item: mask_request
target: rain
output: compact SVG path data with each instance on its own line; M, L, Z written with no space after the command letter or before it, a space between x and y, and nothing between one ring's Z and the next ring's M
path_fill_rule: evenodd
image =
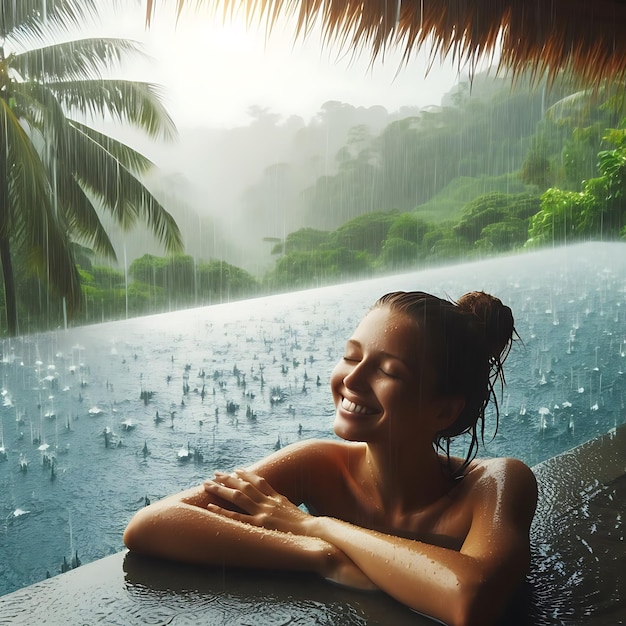
M494 293L513 309L519 338L505 368L507 385L499 400L500 424L490 413L481 456L516 456L533 466L623 425L626 412L626 300L623 199L625 144L623 85L590 95L567 75L550 81L523 74L514 81L485 64L473 70L445 62L427 75L421 58L399 72L400 56L370 66L329 54L326 81L304 99L269 97L279 86L244 86L245 74L230 76L228 98L213 98L209 89L168 96L168 85L145 87L171 74L162 58L121 59L139 52L123 38L144 28L140 10L113 27L111 14L96 1L93 20L76 34L81 37L103 37L102 24L119 43L65 44L40 67L38 36L21 37L8 27L0 42L2 158L0 199L10 218L0 220L4 299L0 311L0 547L6 567L0 572L0 596L123 550L123 527L138 509L169 494L199 484L216 469L230 471L304 438L332 438L333 405L327 381L348 336L371 304L386 291L419 289L453 299L474 288ZM114 104L61 90L56 74L81 75L76 50L106 66L83 78L111 80ZM191 47L177 79L197 80L198 38L188 15L173 36L182 48L187 31ZM287 89L289 73L310 67L314 45L299 43L291 70L282 64L284 91L303 92L305 86ZM280 42L249 50L248 71L266 53L268 66L281 56ZM166 31L167 13L139 37L150 51ZM70 122L57 129L47 98L54 96ZM40 18L48 23L62 3L50 0ZM236 20L229 34L241 49L244 34ZM37 107L24 94L42 84ZM337 85L357 74L352 94ZM124 112L124 97L145 112ZM232 45L233 64L243 62ZM228 91L216 78L214 90ZM463 456L465 440L453 451Z

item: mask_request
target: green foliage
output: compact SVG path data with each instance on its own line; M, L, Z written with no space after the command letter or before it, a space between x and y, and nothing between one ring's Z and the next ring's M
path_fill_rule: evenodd
M410 213L402 213L394 219L388 230L386 243L392 239L398 239L407 241L417 245L421 245L424 236L429 229L429 225L425 220Z
M122 39L98 38L50 43L52 35L65 35L66 29L97 13L98 3L92 0L46 0L43 12L41 0L21 0L17 3L2 2L0 62L0 126L4 138L0 142L0 259L3 275L8 333L16 334L18 301L12 257L22 257L21 271L46 280L46 295L64 299L70 316L78 311L83 301L75 255L79 250L72 246L72 239L77 239L100 253L114 258L115 251L97 213L103 209L125 228L140 220L144 221L169 251L179 250L182 246L180 233L173 219L144 186L140 178L151 166L150 161L131 148L87 125L84 118L94 115L133 125L154 138L174 136L174 127L153 86L145 83L107 78L104 74L116 68L126 57L138 54L137 44Z
M597 157L602 141L603 128L601 123L597 123L592 126L581 128L575 128L572 132L571 137L565 142L562 152L562 161L564 176L563 186L570 189L579 190L583 181L593 177L597 174Z
M288 235L285 241L285 245L277 244L272 251L272 254L277 254L285 252L301 252L312 251L329 241L329 232L306 227L298 230Z
M540 208L539 198L526 194L511 195L499 193L492 193L477 197L463 208L463 215L455 227L455 232L466 241L471 244L486 236L482 233L486 227L503 222L510 222L508 229L512 235L516 233L513 246L525 241L525 236L520 240L520 232L526 228L528 218L538 212ZM487 238L494 237L494 229L491 228L492 235ZM500 229L500 234L503 235L506 229ZM502 249L503 242L497 248Z
M99 265L93 265L91 269L92 274L96 283L104 288L123 288L124 286L125 280L123 272L109 266Z
M307 224L320 228L335 228L359 215L394 208L404 212L427 204L453 181L460 178L495 178L512 173L521 167L537 125L541 118L545 98L540 90L513 89L506 80L483 81L488 97L459 97L443 106L420 111L409 117L391 122L377 135L370 136L362 127L355 127L355 131L339 154L335 173L324 172L304 193ZM476 195L493 190L486 188L470 196L464 196L458 208ZM439 220L451 218L452 208ZM560 90L555 87L553 97L560 96ZM473 94L480 93L480 88L474 87Z
M460 177L453 180L435 196L426 203L415 208L415 212L422 218L431 222L441 222L460 219L464 208L472 199L491 193L499 193L515 195L534 192L533 187L525 184L520 180L518 175L512 173L496 177L482 176L473 178L467 177Z
M222 261L214 260L207 263L199 262L197 270L197 282L198 296L202 303L212 303L253 296L258 292L259 286L257 280L247 271Z
M420 256L420 249L416 243L403 238L395 237L390 237L384 242L380 258L380 262L383 267L394 270L404 268L415 265Z
M559 244L579 237L580 233L577 229L576 218L584 209L588 198L584 193L567 191L554 188L549 188L541 197L541 210L530 219L528 245L538 245Z
M330 235L330 245L336 248L345 248L349 250L366 252L373 256L378 255L387 236L388 231L398 213L397 211L384 212L378 211L360 216L349 221L341 226Z
M225 262L216 260L208 262L201 261L196 263L192 257L187 255L176 255L165 257L159 257L147 254L131 263L129 274L133 280L132 284L145 285L162 291L168 297L168 307L207 304L254 296L258 290L258 283L254 277L244 270Z
M432 241L429 241L430 246L429 251L429 260L432 262L439 262L456 260L461 259L470 252L469 247L459 238L450 232L441 232L434 234Z
M266 278L267 285L272 289L286 289L303 288L339 282L370 274L371 264L368 255L362 251L357 251L342 247L338 248L323 248L313 251L288 253L278 260L274 269Z
M554 188L546 191L541 198L541 211L532 218L529 231L530 245L598 237L604 239L622 236L626 222L626 146L623 142L624 134L618 129L613 129L605 134L605 140L611 138L620 145L612 150L605 150L598 153L598 168L600 176L583 182L581 192L570 192Z
M528 221L513 217L507 219L486 225L482 230L479 238L475 243L475 248L483 251L502 252L510 250L524 245L528 237Z
M554 177L553 166L544 142L538 141L533 147L527 155L520 171L520 179L526 184L536 186L542 191L549 187Z

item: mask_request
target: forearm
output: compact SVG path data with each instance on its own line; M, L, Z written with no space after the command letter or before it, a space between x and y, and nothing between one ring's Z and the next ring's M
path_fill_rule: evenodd
M450 624L464 624L471 611L471 605L482 582L480 566L476 559L452 550L420 542L388 535L365 529L328 517L313 518L309 524L309 533L336 546L378 587L399 601L415 610ZM482 624L489 624L489 616L484 614Z
M199 564L316 572L324 574L338 549L319 538L293 535L257 527L226 518L184 501L170 498L140 510L130 522L124 534L124 541L129 550L178 561Z

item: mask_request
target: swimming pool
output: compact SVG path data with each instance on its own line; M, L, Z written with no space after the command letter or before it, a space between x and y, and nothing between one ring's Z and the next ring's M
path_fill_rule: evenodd
M454 297L474 288L490 291L512 307L522 341L513 350L505 367L508 385L502 397L499 435L490 442L494 419L488 420L484 455L514 455L534 465L625 422L626 300L626 247L617 243L580 245L453 266L240 302L2 341L2 438L6 459L0 462L0 512L3 518L0 549L5 558L0 575L0 593L6 593L55 574L77 556L84 564L122 549L121 533L133 513L146 502L198 483L217 468L226 470L253 460L301 437L330 437L333 412L327 379L348 337L370 304L386 291L417 289Z

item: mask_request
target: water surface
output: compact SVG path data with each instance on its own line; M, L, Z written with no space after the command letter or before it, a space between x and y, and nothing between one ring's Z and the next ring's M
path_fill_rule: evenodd
M146 502L202 482L215 469L231 470L300 438L332 437L333 408L328 386L328 377L354 327L375 299L387 291L419 289L455 299L468 290L485 289L513 308L521 341L514 347L505 368L508 385L502 394L500 428L493 442L494 416L488 420L483 456L513 455L533 465L624 423L626 334L626 246L617 243L581 245L345 284L336 286L2 341L2 381L0 487L1 532L0 595L57 573L76 556L84 563L121 550L123 529L134 512Z

